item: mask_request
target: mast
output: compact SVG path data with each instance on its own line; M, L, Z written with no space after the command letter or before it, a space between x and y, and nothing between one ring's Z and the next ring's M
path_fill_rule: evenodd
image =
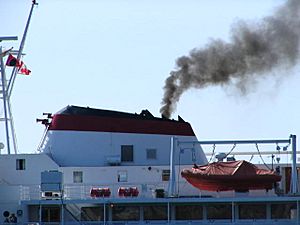
M1 82L2 90L1 90L3 102L4 118L3 117L5 124L5 131L7 150L8 154L10 154L10 142L9 138L8 119L8 109L7 105L8 101L6 89L6 77L4 64L3 57L5 54L2 50L2 46L0 46L0 66L1 78ZM6 40L10 40L8 39L0 39L0 41Z
M15 131L11 105L10 100L11 95L17 72L19 72L15 66L13 69L10 77L8 83L7 82L5 69L4 60L3 59L6 55L11 49L5 52L4 53L1 45L0 48L0 64L1 84L0 97L3 101L4 118L1 118L0 121L5 123L5 134L7 154L11 154L10 137L11 133L14 150L14 153L17 154L17 141ZM33 11L34 6L38 4L33 0L28 18L26 24L23 35L20 45L19 49L17 52L17 60L20 60L23 50L29 26ZM14 37L0 37L0 42L2 41L17 40L17 37L13 36Z

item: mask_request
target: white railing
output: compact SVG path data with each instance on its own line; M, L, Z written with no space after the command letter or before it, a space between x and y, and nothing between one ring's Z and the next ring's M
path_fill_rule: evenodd
M110 196L105 198L125 198L118 195L118 190L121 186L125 188L136 187L138 190L139 194L133 198L155 198L155 189L162 189L167 190L167 182L163 182L159 183L155 182L156 183L139 184L135 183L101 184L65 184L63 187L63 198L72 200L79 199L93 199L90 193L92 188L109 188L111 192ZM35 200L42 199L43 197L40 187L40 185L31 185L27 186L19 186L20 200Z
M135 187L138 189L139 193L136 197L137 198L143 197L144 198L154 198L155 196L155 190L158 189L162 189L167 190L167 184L162 182L163 183L159 183L155 182L157 183L139 184L134 183L114 184L106 184L108 185L103 184L99 185L100 184L92 184L76 185L72 184L64 186L64 196L65 198L74 199L78 198L81 199L87 199L92 198L90 195L90 190L93 188L109 188L111 192L110 196L108 197L115 198L120 198L119 194L118 193L118 189L122 187L125 188Z
M156 198L156 194L155 190L160 189L164 189L164 195L167 195L168 186L168 182L149 182L145 184L137 183L125 183L103 184L63 184L63 193L62 195L63 199L74 200L80 199L82 200L89 199L93 199L90 192L92 188L109 188L111 193L109 197L104 198L125 198L119 195L118 190L121 187L129 188L131 187L135 187L139 190L139 195L131 198ZM243 193L242 195L234 192L214 193L202 192L194 188L187 186L186 182L180 182L176 184L180 187L178 195L181 196L199 197L203 196L220 197L260 197L273 197L276 195L272 192L262 193L251 192L247 194ZM18 186L9 185L6 189L17 192L21 200L36 200L43 199L41 190L40 185Z
M40 193L40 185L35 185L25 186L21 185L20 188L20 199L23 200L27 200L40 199L41 194Z

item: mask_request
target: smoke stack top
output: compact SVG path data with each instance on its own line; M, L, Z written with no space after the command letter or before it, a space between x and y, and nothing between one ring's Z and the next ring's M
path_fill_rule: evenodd
M248 23L240 21L233 26L229 43L221 40L213 40L207 44L204 48L194 49L190 52L188 56L183 56L177 59L176 63L177 69L171 72L169 77L165 80L164 95L160 111L165 117L169 118L176 108L176 105L183 93L190 88L203 88L213 85L230 85L234 84L242 93L246 93L251 81L281 66L291 67L295 65L299 57L300 25L300 4L299 0L289 0L271 16L263 19L257 23Z

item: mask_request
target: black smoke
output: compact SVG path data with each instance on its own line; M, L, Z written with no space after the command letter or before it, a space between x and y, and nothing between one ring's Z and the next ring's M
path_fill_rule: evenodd
M212 40L203 48L197 49L193 49L188 56L183 56L177 59L176 64L176 68L165 81L164 94L160 111L165 117L169 118L176 108L176 105L183 93L190 88L203 88L213 85L236 85L242 92L246 93L250 83L258 77L267 73L280 66L292 67L296 64L299 57L300 25L300 0L289 0L271 16L267 17L256 23L252 23L241 21L237 22L232 28L231 33L230 42L226 42L222 40Z

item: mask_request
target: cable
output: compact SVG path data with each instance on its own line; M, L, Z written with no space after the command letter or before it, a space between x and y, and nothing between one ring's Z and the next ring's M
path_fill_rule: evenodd
M209 161L207 162L210 163L215 153L216 146L217 145L213 144L213 149L211 157Z
M263 163L269 170L271 170L267 164L266 164L261 155L260 151L258 147L258 145L256 142L255 146L256 144L256 148Z
M253 154L249 160L250 163L254 157L254 156Z
M225 157L227 157L230 153L231 155L231 152L235 149L236 145L237 144L234 144L231 150L227 153Z

